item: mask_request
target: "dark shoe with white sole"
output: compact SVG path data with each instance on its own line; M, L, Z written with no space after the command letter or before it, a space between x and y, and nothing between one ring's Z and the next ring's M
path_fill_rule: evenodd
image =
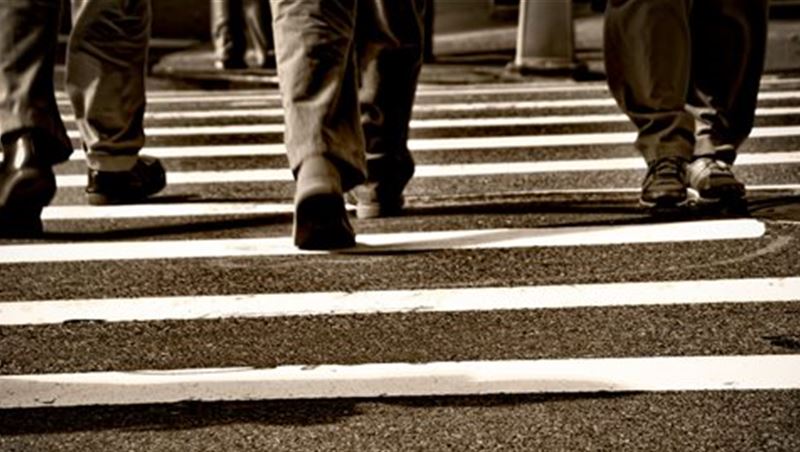
M135 166L127 171L116 172L91 170L88 171L89 180L86 190L89 204L97 205L130 204L140 202L162 190L166 185L166 174L164 168L158 159L146 156L139 156Z

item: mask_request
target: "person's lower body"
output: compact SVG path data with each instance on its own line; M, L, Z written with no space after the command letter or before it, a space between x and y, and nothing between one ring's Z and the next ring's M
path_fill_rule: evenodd
M733 166L739 148L752 131L760 81L763 70L767 35L768 9L767 0L708 0L694 3L690 24L693 36L692 58L692 89L688 100L689 108L696 120L694 159L686 168L691 194L699 202L728 204L737 202L745 196L745 185L734 175Z
M248 37L253 49L255 59L254 63L257 68L270 69L275 68L274 41L272 30L272 20L271 11L268 0L211 0L211 23L212 37L215 53L215 68L220 69L231 70L248 68L246 56Z
M766 27L766 8L763 2L712 0L701 2L666 0L611 0L606 8L605 55L609 87L619 106L638 128L636 146L642 153L648 165L641 196L642 205L659 208L674 208L692 200L692 195L726 201L744 196L744 185L734 177L731 168L738 147L751 131L763 58Z
M67 85L87 155L89 178L87 193L92 203L135 202L155 193L164 187L164 170L157 161L137 156L143 144L144 84L147 42L149 31L149 5L147 1L129 2L124 6L112 1L88 0L78 10L68 46ZM60 17L60 2L0 2L0 88L0 137L3 149L3 161L0 165L0 233L7 235L32 235L41 231L40 211L51 201L56 189L52 166L67 159L74 149L57 109L53 87L53 73ZM109 36L109 30L119 31L120 36Z
M643 205L660 209L677 207L687 200L685 165L691 160L694 144L694 118L685 110L686 96L689 88L691 67L691 36L689 26L690 0L610 0L607 7L604 33L605 47L604 52L610 90L622 110L627 114L638 130L635 145L647 162L648 170L643 183L640 201Z
M345 207L343 193L361 183L365 179L364 138L359 123L357 68L355 58L355 27L357 0L328 1L324 0L272 0L277 63L284 105L286 127L284 136L289 164L296 180L293 235L295 245L302 249L333 249L346 247L356 243Z
M286 125L285 140L290 166L296 178L294 239L299 248L324 249L340 248L354 243L342 195L365 182L368 170L383 165L389 168L398 156L407 158L410 169L399 185L404 186L413 171L413 164L406 148L407 124L413 98L418 67L412 67L414 87L386 87L408 95L399 107L385 103L392 97L376 90L373 94L362 93L365 118L376 112L380 118L362 119L362 109L359 105L359 80L362 63L374 59L380 46L402 46L397 33L390 30L389 19L400 22L403 18L386 12L398 9L401 2L387 0L380 15L376 0L316 1L272 0L278 70L283 92ZM377 140L379 134L404 122L405 126L386 139ZM385 86L385 82L377 79L376 83L365 82L365 86ZM375 156L370 166L365 157L365 149ZM393 107L399 111L399 122Z
M384 5L371 11L390 11L383 23L377 18L373 22L383 25L375 30L367 31L379 35L370 41L378 44L362 49L360 53L361 83L359 94L362 127L364 132L366 149L367 180L353 190L357 218L373 218L400 214L405 203L403 192L414 173L415 164L407 145L409 128L416 91L418 77L422 66L425 42L425 9L433 4L428 0L415 0L402 2L395 0L377 0Z

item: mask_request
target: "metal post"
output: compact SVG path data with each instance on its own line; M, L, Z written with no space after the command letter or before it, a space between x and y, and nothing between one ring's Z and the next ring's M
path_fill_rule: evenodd
M517 33L517 43L515 60L510 66L511 70L523 73L556 73L573 72L580 66L574 58L574 31L572 8L572 0L520 0L519 21Z

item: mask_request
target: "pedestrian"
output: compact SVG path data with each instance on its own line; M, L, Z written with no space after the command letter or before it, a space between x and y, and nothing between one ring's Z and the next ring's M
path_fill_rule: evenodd
M138 155L144 143L143 120L145 105L145 74L150 22L150 0L87 0L75 9L74 22L67 45L66 88L73 106L88 165L88 182L86 190L90 204L109 204L137 202L161 190L166 184L164 169L157 159ZM2 0L0 4L0 136L4 158L0 166L0 234L5 235L34 235L41 232L41 210L54 197L56 186L52 165L67 160L73 148L59 113L54 92L54 66L62 5L60 1L42 2L38 0Z
M255 65L261 69L275 68L274 46L272 28L272 19L268 0L210 0L212 37L215 53L215 68L220 69L244 69L248 67L245 56L247 48L248 36L255 55Z
M353 190L357 200L356 214L360 219L397 214L404 205L403 190L414 173L414 163L407 146L409 124L423 53L425 0L272 0L278 71L285 112L285 141L290 165L296 180L293 234L295 245L303 249L334 249L355 245L354 233L345 208L343 193Z
M765 56L768 13L767 0L608 0L604 33L606 67L609 87L618 104L639 130L635 145L642 153L648 166L641 193L641 204L659 209L679 206L695 195L698 199L726 204L740 201L745 193L745 185L736 178L731 169L739 148L752 130L759 86Z

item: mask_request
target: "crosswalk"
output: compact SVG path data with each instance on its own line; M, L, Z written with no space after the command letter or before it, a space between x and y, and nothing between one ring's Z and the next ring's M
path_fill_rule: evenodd
M0 410L114 405L131 406L189 401L312 400L578 393L786 391L786 400L797 399L800 389L800 317L795 306L800 299L798 258L800 177L800 78L765 77L755 127L735 166L748 185L751 216L651 219L635 203L645 164L631 146L634 130L614 105L602 83L536 82L478 86L420 87L409 145L419 166L407 192L408 214L395 218L355 222L359 245L336 253L303 252L290 244L292 182L281 143L283 128L279 94L275 89L227 91L159 91L150 93L145 154L161 157L168 169L168 189L146 205L87 207L82 201L86 175L81 151L57 168L58 197L43 213L47 235L42 239L0 241ZM78 136L66 96L57 96L77 149Z

